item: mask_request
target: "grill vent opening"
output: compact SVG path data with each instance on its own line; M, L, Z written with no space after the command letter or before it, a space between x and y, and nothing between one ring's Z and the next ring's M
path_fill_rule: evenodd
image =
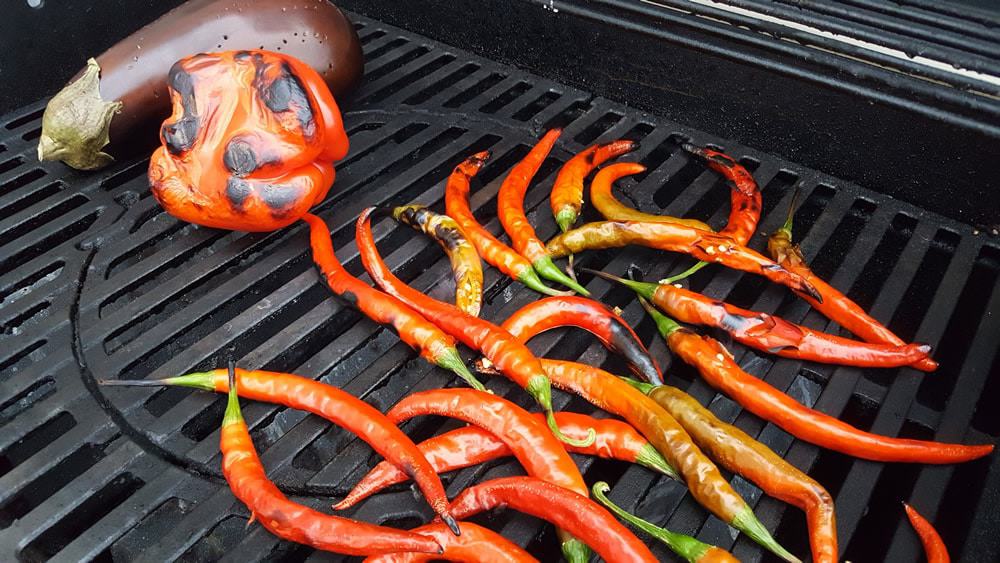
M60 412L31 431L0 453L0 477L30 458L54 440L71 429L77 424L73 416L66 412Z
M49 377L45 377L33 383L28 387L10 399L0 405L0 423L8 422L35 403L44 399L55 391L55 382L53 378Z
M479 111L485 114L493 114L512 102L529 91L532 88L529 82L520 81L503 92L484 105L479 108Z
M468 63L463 65L440 80L411 95L402 101L403 104L412 105L416 105L424 103L443 89L453 85L468 77L481 68L480 64Z
M574 137L574 140L581 145L590 145L600 136L622 120L624 116L617 112L610 111L605 113L598 119Z
M25 516L53 494L88 470L104 457L103 449L99 446L94 444L84 444L51 468L32 480L8 501L0 507L0 529L7 528L16 520Z
M915 220L910 216L898 213L892 220L889 228L867 262L857 282L846 294L854 301L865 310L869 310L899 257L906 246L916 224Z

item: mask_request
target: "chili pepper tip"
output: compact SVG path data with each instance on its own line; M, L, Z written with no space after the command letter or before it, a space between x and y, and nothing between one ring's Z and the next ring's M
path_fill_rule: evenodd
M461 531L457 522L454 517L449 514L442 514L441 518L455 536L461 536Z

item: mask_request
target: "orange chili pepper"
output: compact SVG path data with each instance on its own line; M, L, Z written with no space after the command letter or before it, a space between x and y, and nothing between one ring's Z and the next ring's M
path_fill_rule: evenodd
M580 447L565 445L567 452L625 461L638 464L676 479L681 479L658 451L629 424L613 419L598 419L577 413L557 412L554 417L564 433L574 439L585 440L592 428L596 433L596 439L591 445ZM485 463L499 458L514 455L504 442L490 433L475 426L466 426L431 438L416 445L439 474ZM336 508L341 509L348 508L389 486L407 481L409 477L390 462L382 461L364 476ZM543 415L535 413L534 417L544 424Z
M537 559L499 534L470 522L460 522L462 534L458 536L452 535L442 523L432 523L412 529L412 532L434 538L443 547L442 554L400 553L367 557L363 563L425 563L433 561L452 561L460 563L537 563Z
M344 158L349 146L337 105L319 74L303 62L282 53L255 50L202 53L182 59L170 67L169 90L174 112L164 123L160 134L163 145L155 151L150 161L149 180L154 197L169 213L182 220L211 227L245 231L271 231L292 224L325 197L336 176L331 162Z
M612 192L612 188L615 181L623 177L641 173L646 171L646 167L640 163L630 162L614 163L603 168L596 174L590 188L590 195L591 203L598 212L608 220L619 220L668 223L678 224L709 231L714 230L704 222L694 219L687 219L664 215L645 213L623 204L615 198Z
M719 231L720 235L727 236L740 245L747 245L755 232L760 216L762 205L762 197L757 184L750 172L728 155L716 150L684 143L682 149L704 160L709 167L727 178L732 188L730 213L726 228Z
M510 401L490 393L471 389L437 389L411 394L395 405L386 415L393 423L398 424L420 415L436 415L452 417L477 426L491 433L506 444L528 473L533 476L586 497L589 492L577 467L558 440L529 413ZM571 562L588 560L589 552L584 543L568 534L560 533L563 555Z
M524 209L524 197L532 179L560 135L562 129L553 129L546 133L525 158L510 171L501 186L497 196L498 218L506 233L510 236L513 247L520 255L529 261L534 269L541 277L568 287L583 295L589 295L588 291L556 267L546 250L545 245L537 236L534 229L528 221Z
M937 464L955 463L980 458L992 452L993 445L962 445L880 436L860 430L838 419L805 406L765 382L746 373L734 362L728 350L712 338L699 335L687 329L650 307L648 311L673 352L690 365L694 366L709 384L728 395L749 411L763 419L773 423L798 438L822 447L859 458L887 462L903 462Z
M549 329L567 326L575 326L591 332L609 349L623 356L634 374L652 383L662 384L662 373L658 365L631 327L618 315L599 302L586 298L574 296L545 298L529 303L510 316L501 326L523 343Z
M454 499L453 506L463 519L493 508L506 507L538 517L569 531L575 536L588 538L590 547L607 563L619 563L658 562L648 547L604 509L585 496L542 480L530 477L508 477L489 481L467 488Z
M378 252L371 230L371 215L375 208L368 208L361 213L356 224L356 242L364 267L378 286L428 318L433 318L436 325L468 346L480 352L494 364L502 373L530 393L546 413L550 429L563 441L569 440L561 434L552 415L551 390L550 383L537 359L525 345L519 342L508 332L485 320L470 315L448 303L444 303L418 292L398 279L385 264Z
M246 424L240 411L235 370L230 366L228 401L221 428L220 445L222 456L222 471L233 493L251 512L251 522L255 519L276 536L319 549L349 555L367 555L409 551L438 554L443 551L440 545L431 537L325 514L291 501L268 479L254 447Z
M448 179L445 193L446 213L456 221L484 260L511 278L538 292L548 295L564 295L568 292L558 291L545 286L532 267L531 263L497 238L478 223L469 206L470 179L476 175L490 156L490 151L483 151L470 157L458 165Z
M474 247L468 240L455 220L447 215L438 214L421 205L409 205L397 207L391 211L395 219L416 229L431 237L442 247L450 261L456 288L456 306L473 316L478 316L481 308L483 284L483 273L479 255Z
M886 327L869 315L858 305L845 295L814 274L806 263L797 245L792 243L792 224L798 191L793 196L786 221L782 227L774 232L768 239L768 250L773 259L783 267L807 280L817 291L819 299L806 295L802 296L811 306L855 335L868 342L902 347L906 343ZM938 366L937 362L926 356L913 363L912 367L925 372L934 372Z
M943 541L933 525L908 504L904 503L904 508L911 524L919 536L925 551L928 563L950 563L950 556Z
M469 371L458 353L454 339L397 298L374 289L347 272L336 257L329 231L324 221L317 216L308 213L301 218L310 226L310 240L314 261L320 274L334 294L359 310L375 322L392 327L401 340L418 351L427 361L454 372L473 388L486 389Z
M617 140L612 142L591 146L577 154L564 164L557 176L550 197L550 202L553 215L561 230L565 232L575 223L582 209L585 178L595 169L608 160L639 148L639 143L631 140Z
M267 371L235 369L240 396L251 400L280 404L290 408L310 412L358 436L394 466L413 478L434 510L457 532L454 520L449 514L447 497L437 473L415 444L397 427L379 411L357 397L330 385L297 375ZM227 370L216 369L206 372L199 372L157 380L101 380L99 384L111 386L182 386L220 393L229 393L231 388Z

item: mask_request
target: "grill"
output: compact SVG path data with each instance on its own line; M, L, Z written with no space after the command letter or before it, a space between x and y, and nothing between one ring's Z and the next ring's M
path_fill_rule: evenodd
M81 174L33 158L44 102L12 112L0 120L0 556L4 560L340 560L275 538L257 525L245 530L248 513L229 493L219 474L218 431L224 400L210 394L177 390L110 390L96 386L95 379L163 377L222 365L232 355L242 366L315 375L385 410L411 391L458 384L449 373L422 362L391 334L334 300L313 271L304 225L264 235L215 231L179 222L161 211L148 193L145 159L121 162L98 174ZM814 269L904 338L934 344L942 369L925 377L910 369L872 370L816 365L764 356L733 345L739 364L802 402L879 434L980 443L1000 437L1000 417L991 403L1000 391L1000 243L972 227L882 194L358 15L352 15L365 46L367 83L344 106L352 153L338 167L337 184L317 212L330 224L339 257L355 275L363 272L353 240L353 220L366 205L417 202L442 210L443 182L454 165L475 151L491 149L494 156L474 187L471 205L487 228L499 233L494 200L503 176L548 126L564 126L565 133L528 192L526 207L543 240L556 232L546 200L556 170L571 155L593 142L625 137L641 141L641 149L627 157L649 167L619 194L641 208L724 223L729 191L716 175L678 150L683 139L722 148L752 170L765 196L761 234L780 226L794 187L803 193L795 233ZM670 380L819 480L836 499L842 556L853 561L915 561L921 550L897 503L908 498L929 511L954 554L976 562L1000 557L995 503L1000 501L1000 456L956 466L889 465L860 461L813 447L744 412L678 362L667 371ZM322 510L378 461L365 444L313 416L265 404L249 404L243 410L269 475L295 499ZM760 550L699 508L681 486L638 468L578 456L586 481L611 481L613 501L649 520L732 550L743 561L769 560ZM690 280L692 288L750 309L768 311L811 327L836 331L825 319L778 288L736 271L705 269ZM448 264L434 243L384 221L374 228L382 253L402 279L440 299L451 298ZM808 554L803 516L737 477L732 481L780 541L796 554ZM687 258L633 248L585 254L578 262L618 273L635 264L652 280L691 264ZM574 331L554 331L531 342L538 354L574 359L624 374L623 366L590 337ZM408 527L431 517L412 490L400 487L367 501L349 514L370 521ZM500 511L479 519L547 561L558 556L552 528L526 517ZM618 307L659 360L668 350L628 291L583 275L595 298ZM482 317L501 320L537 296L488 269ZM518 473L517 463L505 462L446 475L449 496L478 480ZM403 427L418 441L454 424L423 417ZM527 408L527 395L498 377L487 384ZM592 406L556 392L556 408L592 413Z

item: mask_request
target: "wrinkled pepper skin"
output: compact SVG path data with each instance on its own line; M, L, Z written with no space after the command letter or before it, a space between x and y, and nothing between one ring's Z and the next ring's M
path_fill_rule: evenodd
M530 262L498 239L477 221L469 206L470 181L482 168L490 156L490 151L483 151L468 158L455 168L447 181L445 193L446 213L455 220L475 247L482 259L508 276L534 290L547 295L560 295L565 293L545 286L532 267Z
M461 536L455 536L442 523L432 523L410 530L415 533L431 537L441 545L444 551L440 554L408 553L400 553L368 557L363 562L368 563L428 563L434 561L450 561L458 563L537 563L537 559L499 534L470 522L460 522Z
M594 170L606 161L639 148L639 143L629 140L617 140L611 142L592 146L579 153L566 162L560 170L555 181L550 197L550 204L554 218L563 233L573 226L581 212L584 199L584 180Z
M704 337L684 328L677 328L667 338L670 348L685 362L695 367L707 382L759 417L775 424L799 439L851 456L874 461L943 464L963 462L983 457L993 452L993 445L962 445L880 436L863 431L833 417L807 407L763 381L746 373L735 363L726 349L714 339Z
M588 539L588 544L606 563L657 563L656 559L647 546L608 512L585 496L536 478L528 477L509 477L489 481L467 488L454 499L453 508L463 519L496 508L507 507L542 519L570 532L575 536Z
M691 396L678 389L668 386L659 386L651 389L647 394L675 418L687 430L699 447L728 470L746 477L769 495L800 508L806 513L814 563L836 563L838 554L836 525L833 499L821 485L767 447L733 425L723 422Z
M751 239L759 223L762 206L762 197L758 186L751 173L731 157L719 151L686 143L681 146L686 151L704 160L708 167L725 177L732 188L730 214L726 227L719 231L720 235L727 236L740 245L746 246Z
M652 445L627 423L612 419L598 419L585 415L567 412L559 412L554 415L561 429L568 437L584 441L592 428L596 433L596 440L589 446L564 445L568 452L624 461L643 465L656 471L679 478ZM438 474L478 465L514 454L503 441L487 431L471 425L437 435L416 445ZM347 508L387 487L410 480L408 476L391 463L384 461L378 464L362 478L346 497L351 500L339 508ZM545 422L541 414L535 412L534 416L543 426Z
M924 548L928 563L950 563L950 556L942 539L932 524L928 521L911 506L908 504L904 503L904 509L911 524L918 535Z
M290 56L266 51L231 51L196 55L179 60L171 69L168 82L173 111L160 130L162 146L154 152L149 165L149 180L154 197L168 213L184 221L215 228L243 231L272 231L291 224L324 199L335 178L333 163L347 154L348 142L337 105L318 72Z
M508 318L501 326L521 342L526 342L540 333L554 328L573 326L586 330L595 336L610 350L623 356L633 373L645 380L655 384L662 384L662 373L659 366L630 326L620 316L604 305L592 299L574 296L544 298L527 304Z
M590 190L590 197L591 203L598 212L608 220L627 221L656 222L679 224L707 231L714 231L709 225L696 219L687 219L664 215L646 213L625 205L614 197L612 190L615 181L623 177L642 173L646 171L646 167L640 163L630 162L623 162L609 165L601 169L594 177Z
M222 455L222 472L233 493L251 511L251 520L257 520L268 530L279 537L319 549L347 555L366 555L411 551L438 554L443 550L433 538L406 531L398 530L325 514L291 501L268 479L252 442L248 428L240 412L235 374L232 374L228 403L220 434L220 447Z
M432 238L442 247L450 261L456 288L456 306L472 316L478 316L481 308L483 285L483 272L479 255L456 221L447 215L438 214L421 205L408 205L395 208L392 213L395 219L420 231Z
M730 268L762 276L775 283L786 286L800 295L818 297L816 289L804 278L783 268L771 260L744 246L735 245L729 237L676 224L621 221L605 221L589 223L549 240L547 247L552 257L559 257L587 250L621 247L634 244L667 251L685 253L699 260L711 263L719 263Z

